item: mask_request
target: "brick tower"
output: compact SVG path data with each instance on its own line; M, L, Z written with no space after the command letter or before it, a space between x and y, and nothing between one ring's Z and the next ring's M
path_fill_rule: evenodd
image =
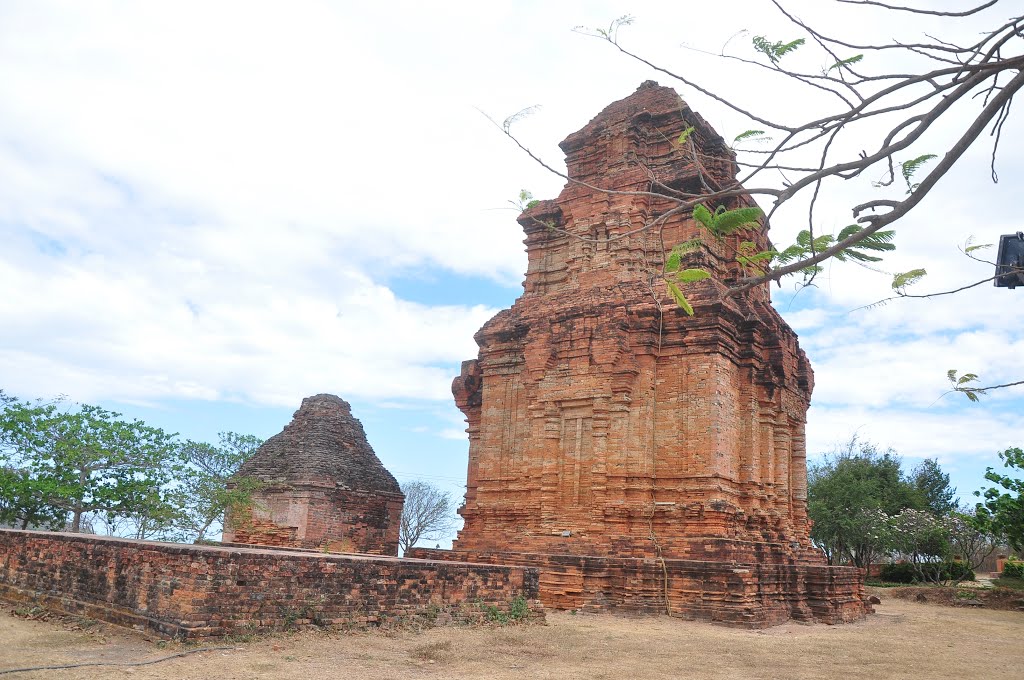
M322 549L334 552L354 552L397 555L399 526L404 497L396 480L381 463L368 443L360 422L353 417L348 403L335 395L321 394L306 398L283 431L267 440L241 468L237 476L256 478L263 484L254 494L251 510L242 517L228 517L225 523L224 542Z
M540 202L520 216L529 260L522 297L478 331L479 358L465 362L453 385L456 402L467 418L470 446L464 526L453 549L460 557L542 565L541 596L548 605L672 609L689 615L761 626L791 617L835 621L864 616L857 570L827 567L808 537L804 427L813 383L812 370L791 329L771 305L767 283L727 298L721 294L744 275L735 259L742 242L770 246L761 226L717 239L699 228L689 212L673 211L677 203L655 195L676 192L695 195L736 185L737 165L725 141L672 90L647 81L629 98L611 104L585 127L562 142L570 180L556 200ZM702 267L713 276L684 288L696 312L691 318L670 299L661 278L665 258L675 245L698 238L704 242L687 255L684 267ZM753 205L748 195L724 200L727 209ZM691 126L693 132L681 146L678 138ZM639 229L657 217L655 228Z

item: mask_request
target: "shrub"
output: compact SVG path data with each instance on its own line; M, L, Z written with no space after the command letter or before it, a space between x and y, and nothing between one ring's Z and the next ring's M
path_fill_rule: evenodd
M912 564L908 563L890 563L882 566L879 573L879 578L884 581L892 583L914 583L917 579L917 575Z
M892 583L900 583L909 584L916 583L922 580L915 566L910 563L890 563L882 566L879 575L879 579ZM925 567L932 573L938 576L937 580L941 581L958 580L966 580L971 581L975 580L974 572L965 564L958 562L945 562L927 565Z
M1005 577L1024 579L1024 561L1008 560L1004 565L1002 575Z
M527 619L529 616L529 606L526 598L521 595L513 599L510 604L509 612L509 616L512 620L519 621Z

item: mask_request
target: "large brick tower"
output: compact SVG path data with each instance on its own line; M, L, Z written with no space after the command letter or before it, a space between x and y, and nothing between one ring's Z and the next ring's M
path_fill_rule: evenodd
M611 104L585 127L562 142L570 180L556 200L543 201L521 215L529 261L522 297L478 331L479 358L465 362L452 387L457 404L467 417L470 445L464 524L453 550L462 557L542 564L541 597L550 605L675 609L690 615L762 626L791 617L835 621L864 616L857 570L827 567L808 539L804 428L814 374L794 333L771 305L767 283L728 298L721 294L744 275L735 259L744 241L764 250L770 244L762 226L718 238L701 229L690 214L658 194L698 194L735 186L737 166L724 140L672 90L647 81L629 98ZM713 275L684 289L696 312L691 318L670 299L662 279L663 265L673 246L699 237L703 243L685 257L685 267L701 267ZM743 194L722 201L727 209L753 205ZM679 136L691 126L693 131L682 145Z

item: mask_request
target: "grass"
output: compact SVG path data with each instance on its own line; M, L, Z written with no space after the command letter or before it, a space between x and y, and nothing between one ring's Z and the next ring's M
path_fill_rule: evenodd
M937 606L883 597L875 615L855 624L830 626L793 623L762 630L738 629L665 617L549 612L546 626L448 626L424 630L373 631L329 636L314 630L259 639L237 651L199 654L140 669L137 676L151 679L271 677L282 680L336 680L339 674L361 679L417 680L446 677L512 680L535 677L556 677L562 680L613 680L638 676L650 680L674 680L684 675L719 680L781 676L791 680L821 680L824 668L841 667L844 680L875 680L886 677L927 678L931 680L1001 677L1024 661L1020 638L1024 615L1016 610L996 611L986 608ZM102 658L119 662L151 659L168 653L127 633L102 641L54 626L0 614L0 669L66 663L68 658ZM82 668L73 673L75 680L105 680L120 676L107 667Z
M999 578L994 580L993 584L998 587L1003 587L1015 590L1024 591L1024 579L1002 576Z

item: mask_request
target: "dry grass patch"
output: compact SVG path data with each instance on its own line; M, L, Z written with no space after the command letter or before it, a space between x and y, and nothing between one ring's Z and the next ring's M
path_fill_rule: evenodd
M280 678L287 680L410 678L492 678L499 680L530 678L584 679L617 678L707 678L727 680L757 678L808 680L839 676L847 680L890 678L974 678L1005 677L1008 669L1024 666L1024 647L1020 643L1024 617L1021 612L933 606L895 599L883 592L877 615L856 624L837 626L789 624L759 631L741 630L663 617L633 617L549 613L548 625L460 627L350 634L308 632L271 636L227 650L203 653L137 668L91 667L62 672L67 679L189 679ZM105 645L82 633L63 630L51 622L27 621L0 614L0 669L81 660L137 660L158 658L186 647L172 644L161 647L131 635L111 636ZM15 679L56 677L53 672L7 676Z

